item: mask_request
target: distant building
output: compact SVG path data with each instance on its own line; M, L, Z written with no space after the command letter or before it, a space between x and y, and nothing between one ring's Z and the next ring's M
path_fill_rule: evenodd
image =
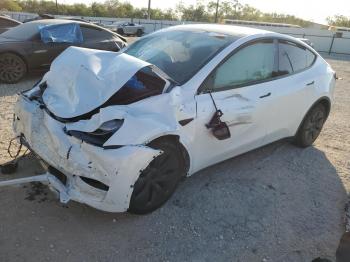
M346 27L333 26L329 26L328 29L328 30L332 31L341 32L350 32L350 28Z
M312 23L311 21L309 26L307 26L307 28L318 29L323 29L327 30L329 26L327 25L322 24L313 22Z
M301 26L292 24L279 23L265 22L254 21L238 20L224 19L224 24L238 25L242 25L259 26L263 26L280 27L297 28L301 28Z
M226 24L239 25L260 26L282 27L293 28L302 28L301 26L292 24L280 23L265 22L255 21L238 20L224 19L224 23ZM320 29L328 29L328 25L320 24L321 23L310 22L310 24L305 28Z

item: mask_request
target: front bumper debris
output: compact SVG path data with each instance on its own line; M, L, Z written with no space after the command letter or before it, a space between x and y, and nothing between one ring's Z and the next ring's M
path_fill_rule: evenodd
M163 152L145 146L139 145L125 146L115 149L105 149L91 145L68 135L64 131L65 125L57 121L48 115L35 101L31 101L24 96L20 96L15 107L15 114L13 126L17 136L21 137L22 141L26 146L49 166L56 170L64 176L64 181L61 179L49 172L42 176L26 178L29 180L5 181L3 185L8 185L13 183L25 181L31 182L31 179L37 179L48 184L57 191L60 195L61 202L65 203L70 200L81 202L101 210L111 212L122 212L127 211L133 189L133 186L142 170L146 168L152 160Z
M64 186L56 177L49 173L45 173L45 174L34 176L15 179L0 182L0 187L27 183L36 182L40 182L44 184L51 185L59 194L61 203L67 203L70 199L69 195Z

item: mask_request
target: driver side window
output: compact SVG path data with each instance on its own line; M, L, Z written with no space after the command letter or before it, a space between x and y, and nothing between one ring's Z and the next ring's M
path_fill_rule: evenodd
M244 47L235 53L216 69L210 78L211 78L210 90L217 91L235 88L252 84L265 80L267 80L274 77L275 61L275 46L272 40L262 40L264 41L255 42Z

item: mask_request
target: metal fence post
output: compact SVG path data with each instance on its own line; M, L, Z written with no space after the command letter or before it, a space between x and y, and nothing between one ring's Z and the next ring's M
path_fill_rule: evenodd
M333 34L333 36L332 40L328 54L330 55L332 50L333 45L335 37L335 34Z

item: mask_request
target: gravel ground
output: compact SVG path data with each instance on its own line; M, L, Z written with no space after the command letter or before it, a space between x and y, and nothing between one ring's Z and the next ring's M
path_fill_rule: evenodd
M65 206L58 203L54 195L45 187L39 184L0 188L0 261L184 261L309 261L318 257L333 259L341 236L345 230L344 209L350 188L350 62L330 57L328 61L343 79L338 81L335 94L336 102L322 133L314 147L299 149L285 141L280 141L216 165L199 172L181 183L176 193L165 206L149 215L143 216L104 213L80 204L72 202ZM6 151L8 142L12 136L11 126L13 106L18 91L31 87L38 78L34 75L16 86L0 85L0 164L10 160ZM1 175L0 180L40 173L40 167L35 159L30 156L21 160L17 174L11 175Z

